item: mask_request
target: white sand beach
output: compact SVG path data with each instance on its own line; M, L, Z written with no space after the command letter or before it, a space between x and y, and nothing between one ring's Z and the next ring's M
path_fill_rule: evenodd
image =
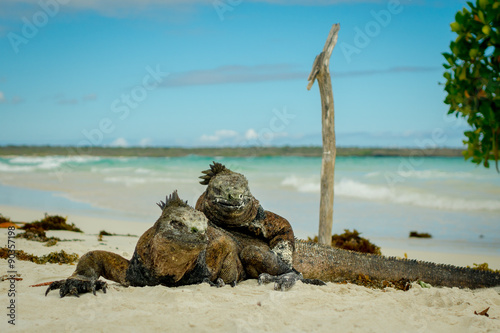
M161 287L124 287L109 281L108 293L98 291L97 296L86 294L76 297L60 298L56 290L44 296L46 287L28 287L32 285L65 278L73 272L75 266L54 264L39 265L24 261L16 261L15 269L23 280L15 282L15 297L8 296L11 286L8 281L0 282L0 302L5 313L0 323L1 331L37 332L134 332L138 331L207 332L444 332L498 332L500 328L500 288L472 290L463 290L456 288L423 288L416 284L407 292L392 289L376 290L355 285L330 283L323 287L305 285L300 282L288 292L273 291L273 285L259 286L255 280L244 281L235 287L214 288L204 284L173 288ZM132 256L138 237L106 236L99 242L96 235L103 229L113 233L141 235L148 226L147 224L77 216L70 216L69 221L84 230L84 234L65 231L49 231L46 235L67 239L79 239L79 241L62 241L51 247L46 247L41 243L16 238L16 249L39 255L62 250L81 255L90 250L98 249L112 251L128 258ZM411 257L465 265L472 259L484 259L433 253L407 253ZM0 205L1 211L15 220L31 221L40 218L42 212ZM7 308L11 299L15 299L15 326L8 323ZM404 249L382 250L390 255L405 253ZM493 266L498 266L499 258L492 256L486 260ZM489 307L489 317L473 314ZM6 260L1 260L1 271L5 273L8 269ZM5 242L7 238L6 229L2 229L2 236Z

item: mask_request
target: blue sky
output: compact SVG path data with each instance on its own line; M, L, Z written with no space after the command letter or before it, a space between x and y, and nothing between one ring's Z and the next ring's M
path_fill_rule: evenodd
M330 62L335 105L337 146L461 147L465 122L446 115L448 108L444 103L442 56L454 36L449 27L456 12L465 6L465 1L411 1L259 0L192 0L186 1L132 0L116 1L52 0L3 0L0 4L0 145L20 144L135 146L172 146L321 145L321 105L317 82L308 92L307 79L315 57L321 51L333 23L341 23L339 37Z

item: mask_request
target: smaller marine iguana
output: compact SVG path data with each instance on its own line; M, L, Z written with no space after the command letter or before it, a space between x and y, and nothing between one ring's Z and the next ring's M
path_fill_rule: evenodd
M165 201L158 204L162 210L162 214L155 224L140 237L131 260L126 259L116 254L105 251L91 251L82 256L77 265L75 272L67 279L53 282L48 288L45 295L55 289L59 289L61 298L67 295L76 295L92 291L95 295L97 290L101 289L106 293L106 282L98 280L100 276L119 283L125 286L145 286L164 285L170 287L207 282L212 285L221 286L225 284L234 284L245 276L242 265L237 255L236 244L225 232L217 228L208 227L208 220L201 212L197 211L180 199L175 190Z

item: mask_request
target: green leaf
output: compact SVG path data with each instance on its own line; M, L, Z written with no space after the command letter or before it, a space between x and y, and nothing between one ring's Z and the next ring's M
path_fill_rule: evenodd
M478 0L479 7L482 9L485 9L486 7L489 3L489 1L487 0Z
M457 32L457 34L460 30L461 25L457 22L454 22L450 24L451 29L453 32Z
M484 14L482 11L478 11L478 13L477 13L479 18L481 22L486 24L486 22Z
M488 36L490 34L491 30L490 26L486 25L485 24L482 28L482 32L486 35Z
M466 77L467 71L465 67L462 67L459 77L460 80L466 80Z
M447 53L443 53L443 55L450 65L453 66L455 64L454 57L452 54Z
M477 0L472 2L467 2L468 7L462 9L456 13L454 22L450 24L451 30L457 34L454 41L450 41L448 53L441 54L447 60L443 62L443 76L446 81L443 85L446 95L444 102L448 107L446 112L465 119L471 130L464 132L465 138L464 143L467 147L463 157L474 163L488 167L494 159L498 165L500 140L500 15L500 0Z

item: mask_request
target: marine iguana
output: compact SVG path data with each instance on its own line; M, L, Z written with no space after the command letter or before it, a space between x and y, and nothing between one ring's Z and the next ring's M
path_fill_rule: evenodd
M200 183L207 186L206 191L198 198L195 208L204 213L211 223L229 232L234 236L239 249L239 256L249 277L258 278L260 274L265 273L272 275L279 275L291 272L293 268L294 234L290 223L284 218L272 212L264 210L257 199L251 194L247 180L243 175L230 170L220 163L214 162L208 170L203 171L202 181Z
M246 179L243 175L230 170L220 163L214 162L210 169L203 172L201 184L208 185L206 190L197 201L195 208L205 213L210 222L230 232L238 245L239 256L248 275L253 278L259 278L259 283L275 282L275 289L286 290L293 286L297 280L320 285L321 281L342 282L358 282L360 277L372 285L382 286L398 284L402 281L412 281L421 280L436 286L471 288L489 287L500 285L500 274L446 265L441 265L413 260L390 258L378 255L364 254L303 241L296 241L290 223L281 216L265 210L260 206L259 201L252 196ZM248 239L253 239L258 246L249 243Z
M158 204L162 210L162 214L155 224L140 237L131 260L126 259L114 253L103 251L91 251L82 256L77 265L75 272L67 279L53 282L48 288L45 295L55 289L59 289L61 297L92 291L95 295L97 290L101 289L106 293L106 282L98 280L100 276L119 283L125 286L145 286L164 285L169 287L207 282L218 287L229 283L233 284L244 278L244 271L237 255L236 243L222 230L208 226L206 217L200 212L194 209L180 199L175 190L165 201Z

